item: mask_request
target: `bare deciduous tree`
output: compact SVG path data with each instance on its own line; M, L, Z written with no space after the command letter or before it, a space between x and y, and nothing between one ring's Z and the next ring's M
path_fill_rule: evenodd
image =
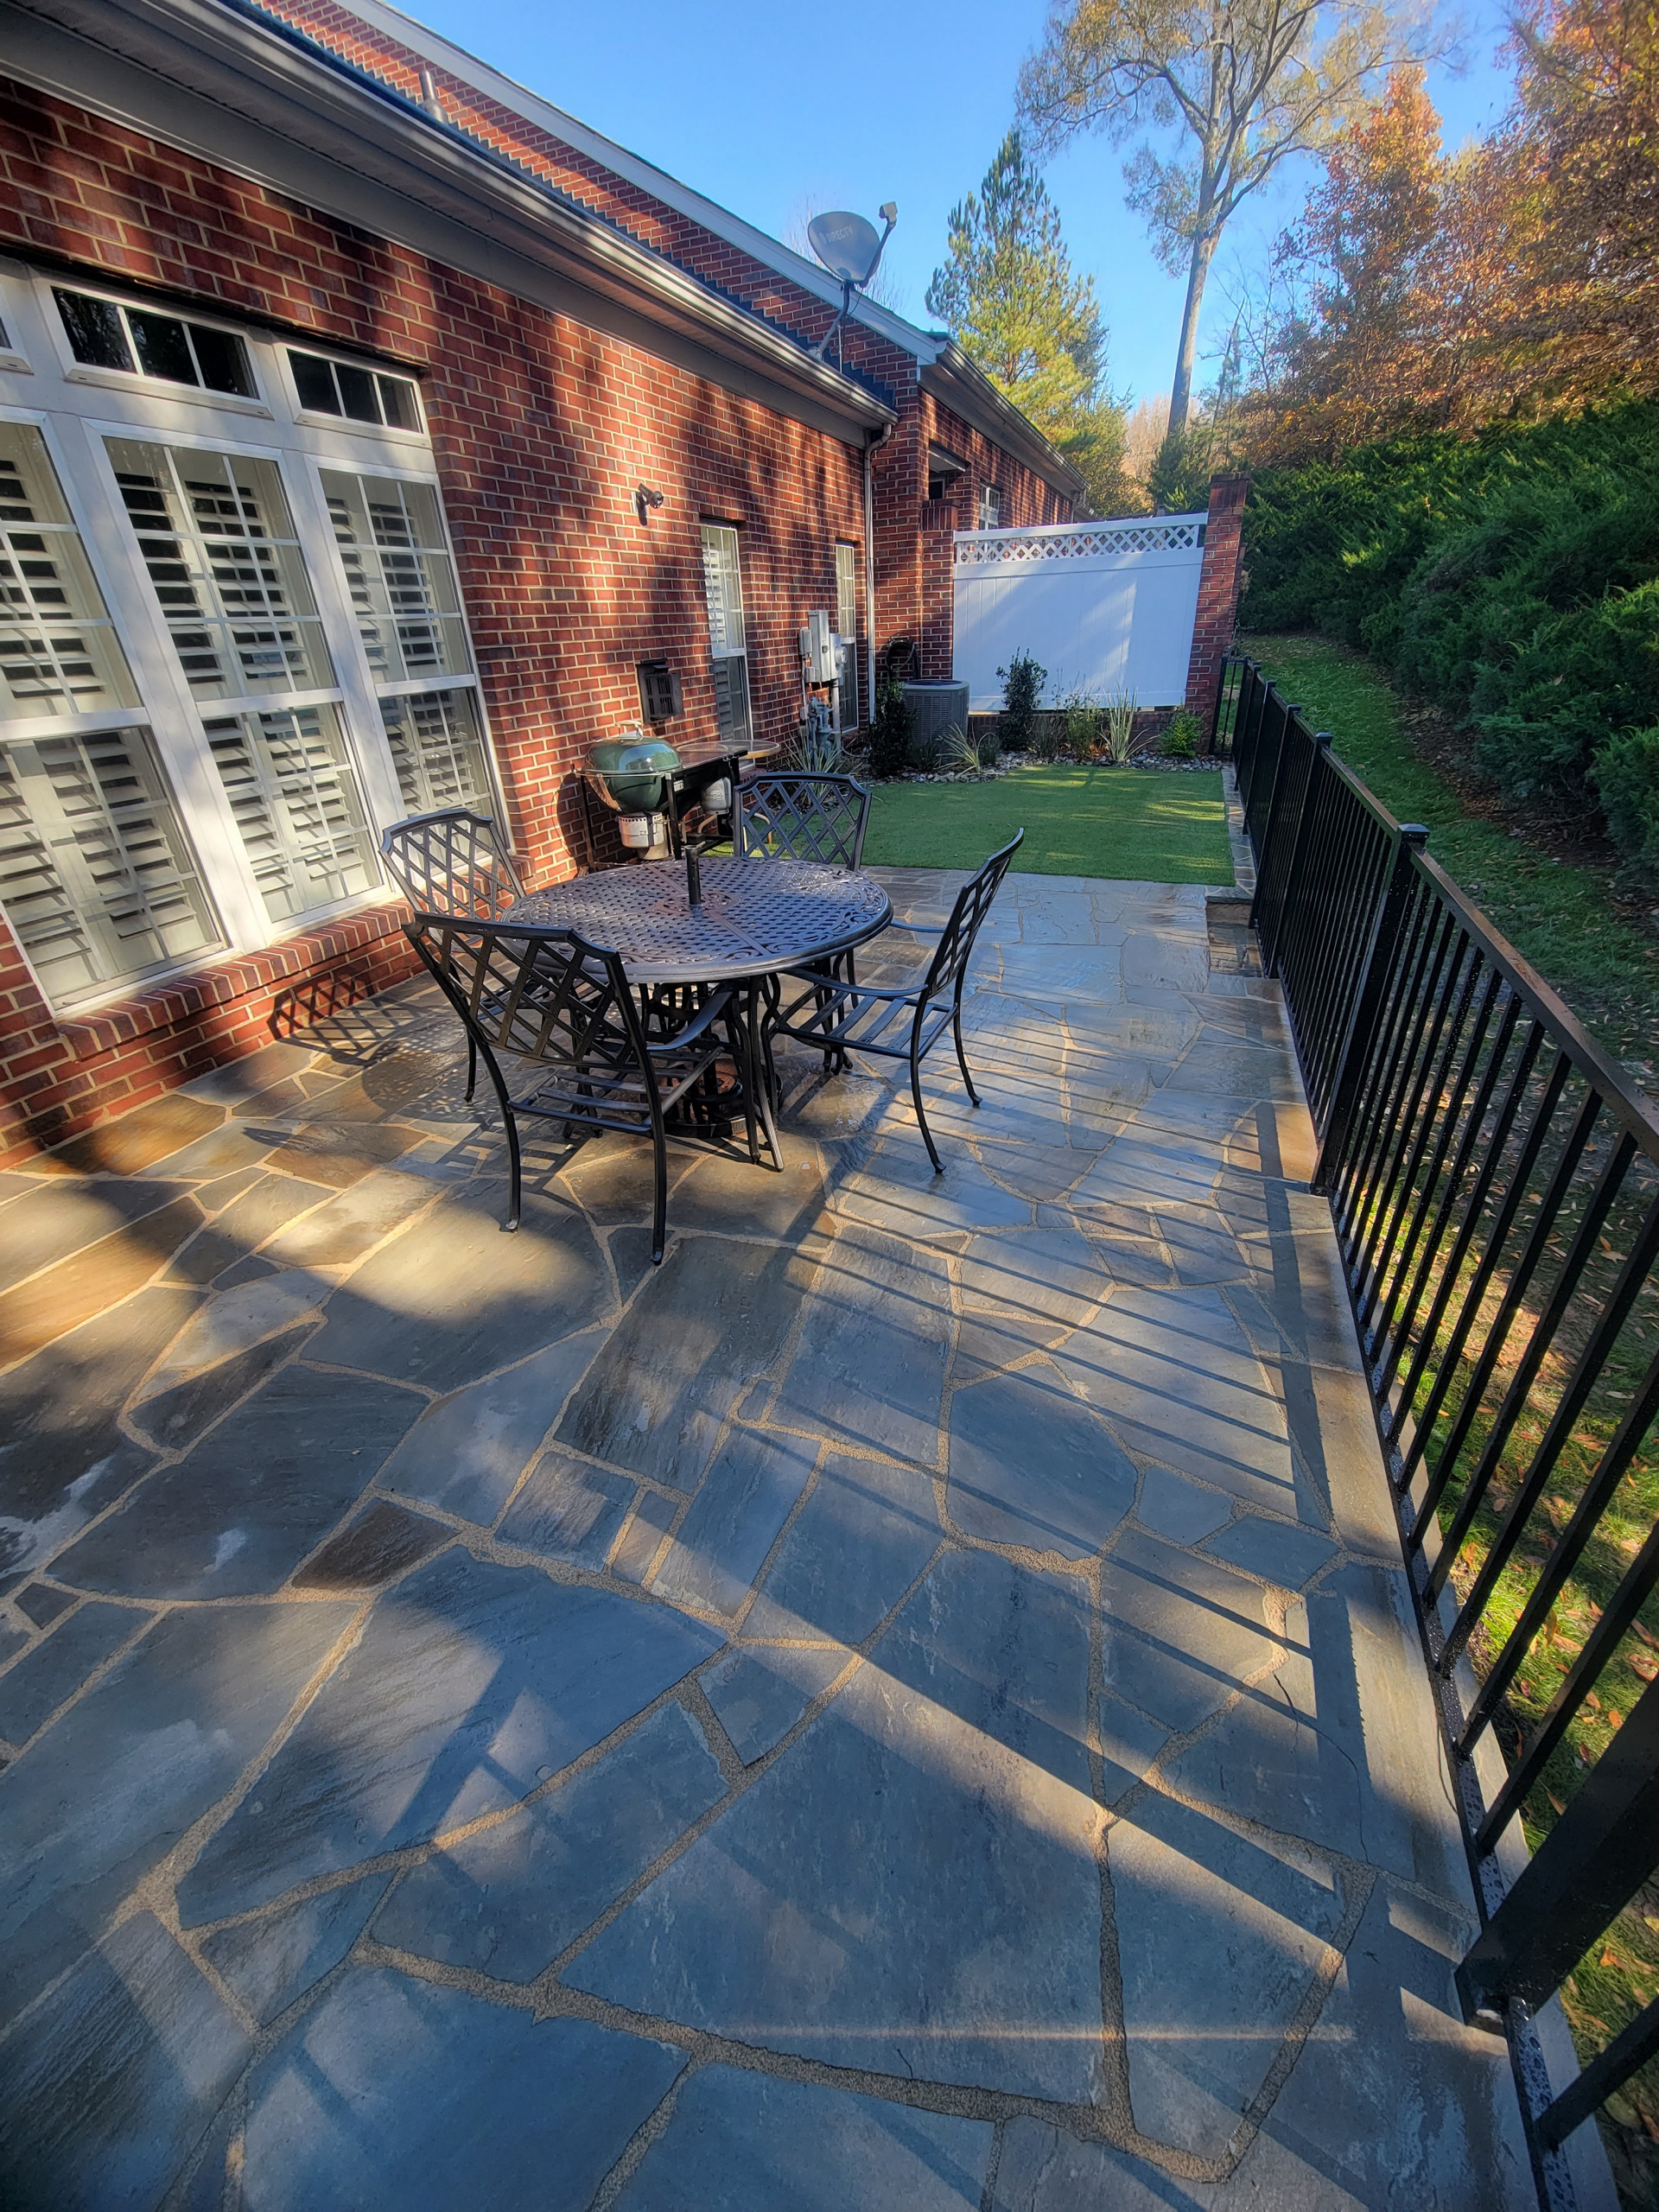
M1102 131L1116 143L1136 142L1125 169L1130 206L1146 217L1154 249L1166 269L1187 280L1169 413L1169 433L1179 435L1189 417L1198 317L1210 266L1223 230L1241 203L1293 155L1319 151L1375 94L1391 69L1436 49L1427 16L1407 0L1395 6L1380 0L1065 0L1050 17L1042 46L1020 73L1019 109L1039 149L1051 152L1082 132Z

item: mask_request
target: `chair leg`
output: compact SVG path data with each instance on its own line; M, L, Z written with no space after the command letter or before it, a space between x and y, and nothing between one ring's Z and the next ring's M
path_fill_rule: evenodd
M743 1089L745 1120L750 1163L760 1165L759 1131L756 1103L757 1086L760 1077L748 1032L735 1007L728 1008L726 1023L728 1046Z
M975 1088L965 1054L961 1026L960 1002L958 998L953 1008L953 1030L957 1055L965 1086L972 1105L977 1109L982 1103Z
M783 1173L781 1149L773 1115L772 1083L769 1037L763 1039L760 1007L763 993L758 981L748 987L747 1012L750 1064L756 1072L755 1093L775 1172Z
M926 1120L921 1090L921 1069L918 1031L913 1031L910 1054L911 1084L915 1112L936 1175L943 1173L944 1166Z
M470 1103L474 1096L477 1074L477 1053L476 1042L469 1033L467 1040L468 1060L465 1101Z

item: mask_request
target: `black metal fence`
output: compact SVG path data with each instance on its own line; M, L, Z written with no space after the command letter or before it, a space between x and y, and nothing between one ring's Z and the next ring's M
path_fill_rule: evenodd
M1223 690L1217 737L1230 744L1258 877L1252 912L1267 971L1280 979L1319 1143L1314 1183L1332 1210L1484 1927L1457 1974L1465 2013L1509 2034L1541 2203L1558 2212L1575 2202L1562 2145L1659 2052L1659 1999L1627 2020L1569 2087L1550 2084L1531 2015L1564 1984L1583 2024L1583 1977L1621 1966L1616 1923L1659 1865L1659 1454L1648 1438L1659 1403L1659 1131L1619 1069L1429 855L1426 830L1395 822L1252 661L1231 661ZM1510 1885L1500 1866L1499 1843L1519 1819L1533 1854ZM1603 1984L1633 2010L1642 1982L1628 1975Z

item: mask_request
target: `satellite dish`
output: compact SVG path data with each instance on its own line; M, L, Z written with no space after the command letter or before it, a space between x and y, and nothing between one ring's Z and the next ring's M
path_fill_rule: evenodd
M830 211L814 217L808 225L808 239L818 260L845 285L862 286L873 273L885 241L871 223L859 214L847 211Z

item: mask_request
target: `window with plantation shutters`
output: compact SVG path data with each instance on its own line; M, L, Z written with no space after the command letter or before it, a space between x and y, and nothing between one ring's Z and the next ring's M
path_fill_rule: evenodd
M705 524L701 527L706 599L709 617L718 738L734 748L748 745L752 734L746 635L739 556L739 532L731 526Z
M416 378L204 321L194 307L66 285L61 272L7 272L0 367L29 366L28 390L0 375L0 906L50 1002L80 1008L219 948L256 949L385 892L379 835L404 815L454 806L497 811L488 728Z
M146 729L130 727L99 733L58 732L27 738L0 733L0 905L52 1004L66 1007L219 944L220 937Z
M119 489L174 644L193 692L203 700L330 688L334 674L302 550L274 461L108 440Z
M365 890L378 879L372 833L365 817L334 708L326 704L207 719L205 730L267 912L273 920L289 919Z
M0 713L9 719L75 715L135 707L137 697L125 657L72 519L40 430L29 425L0 423Z
M321 479L365 653L378 683L470 673L472 664L452 563L446 543L435 489L430 486L323 471Z
M481 733L472 692L461 689L407 695L382 700L383 720L402 798L409 813L427 812L459 805L486 813L493 810L491 787Z

